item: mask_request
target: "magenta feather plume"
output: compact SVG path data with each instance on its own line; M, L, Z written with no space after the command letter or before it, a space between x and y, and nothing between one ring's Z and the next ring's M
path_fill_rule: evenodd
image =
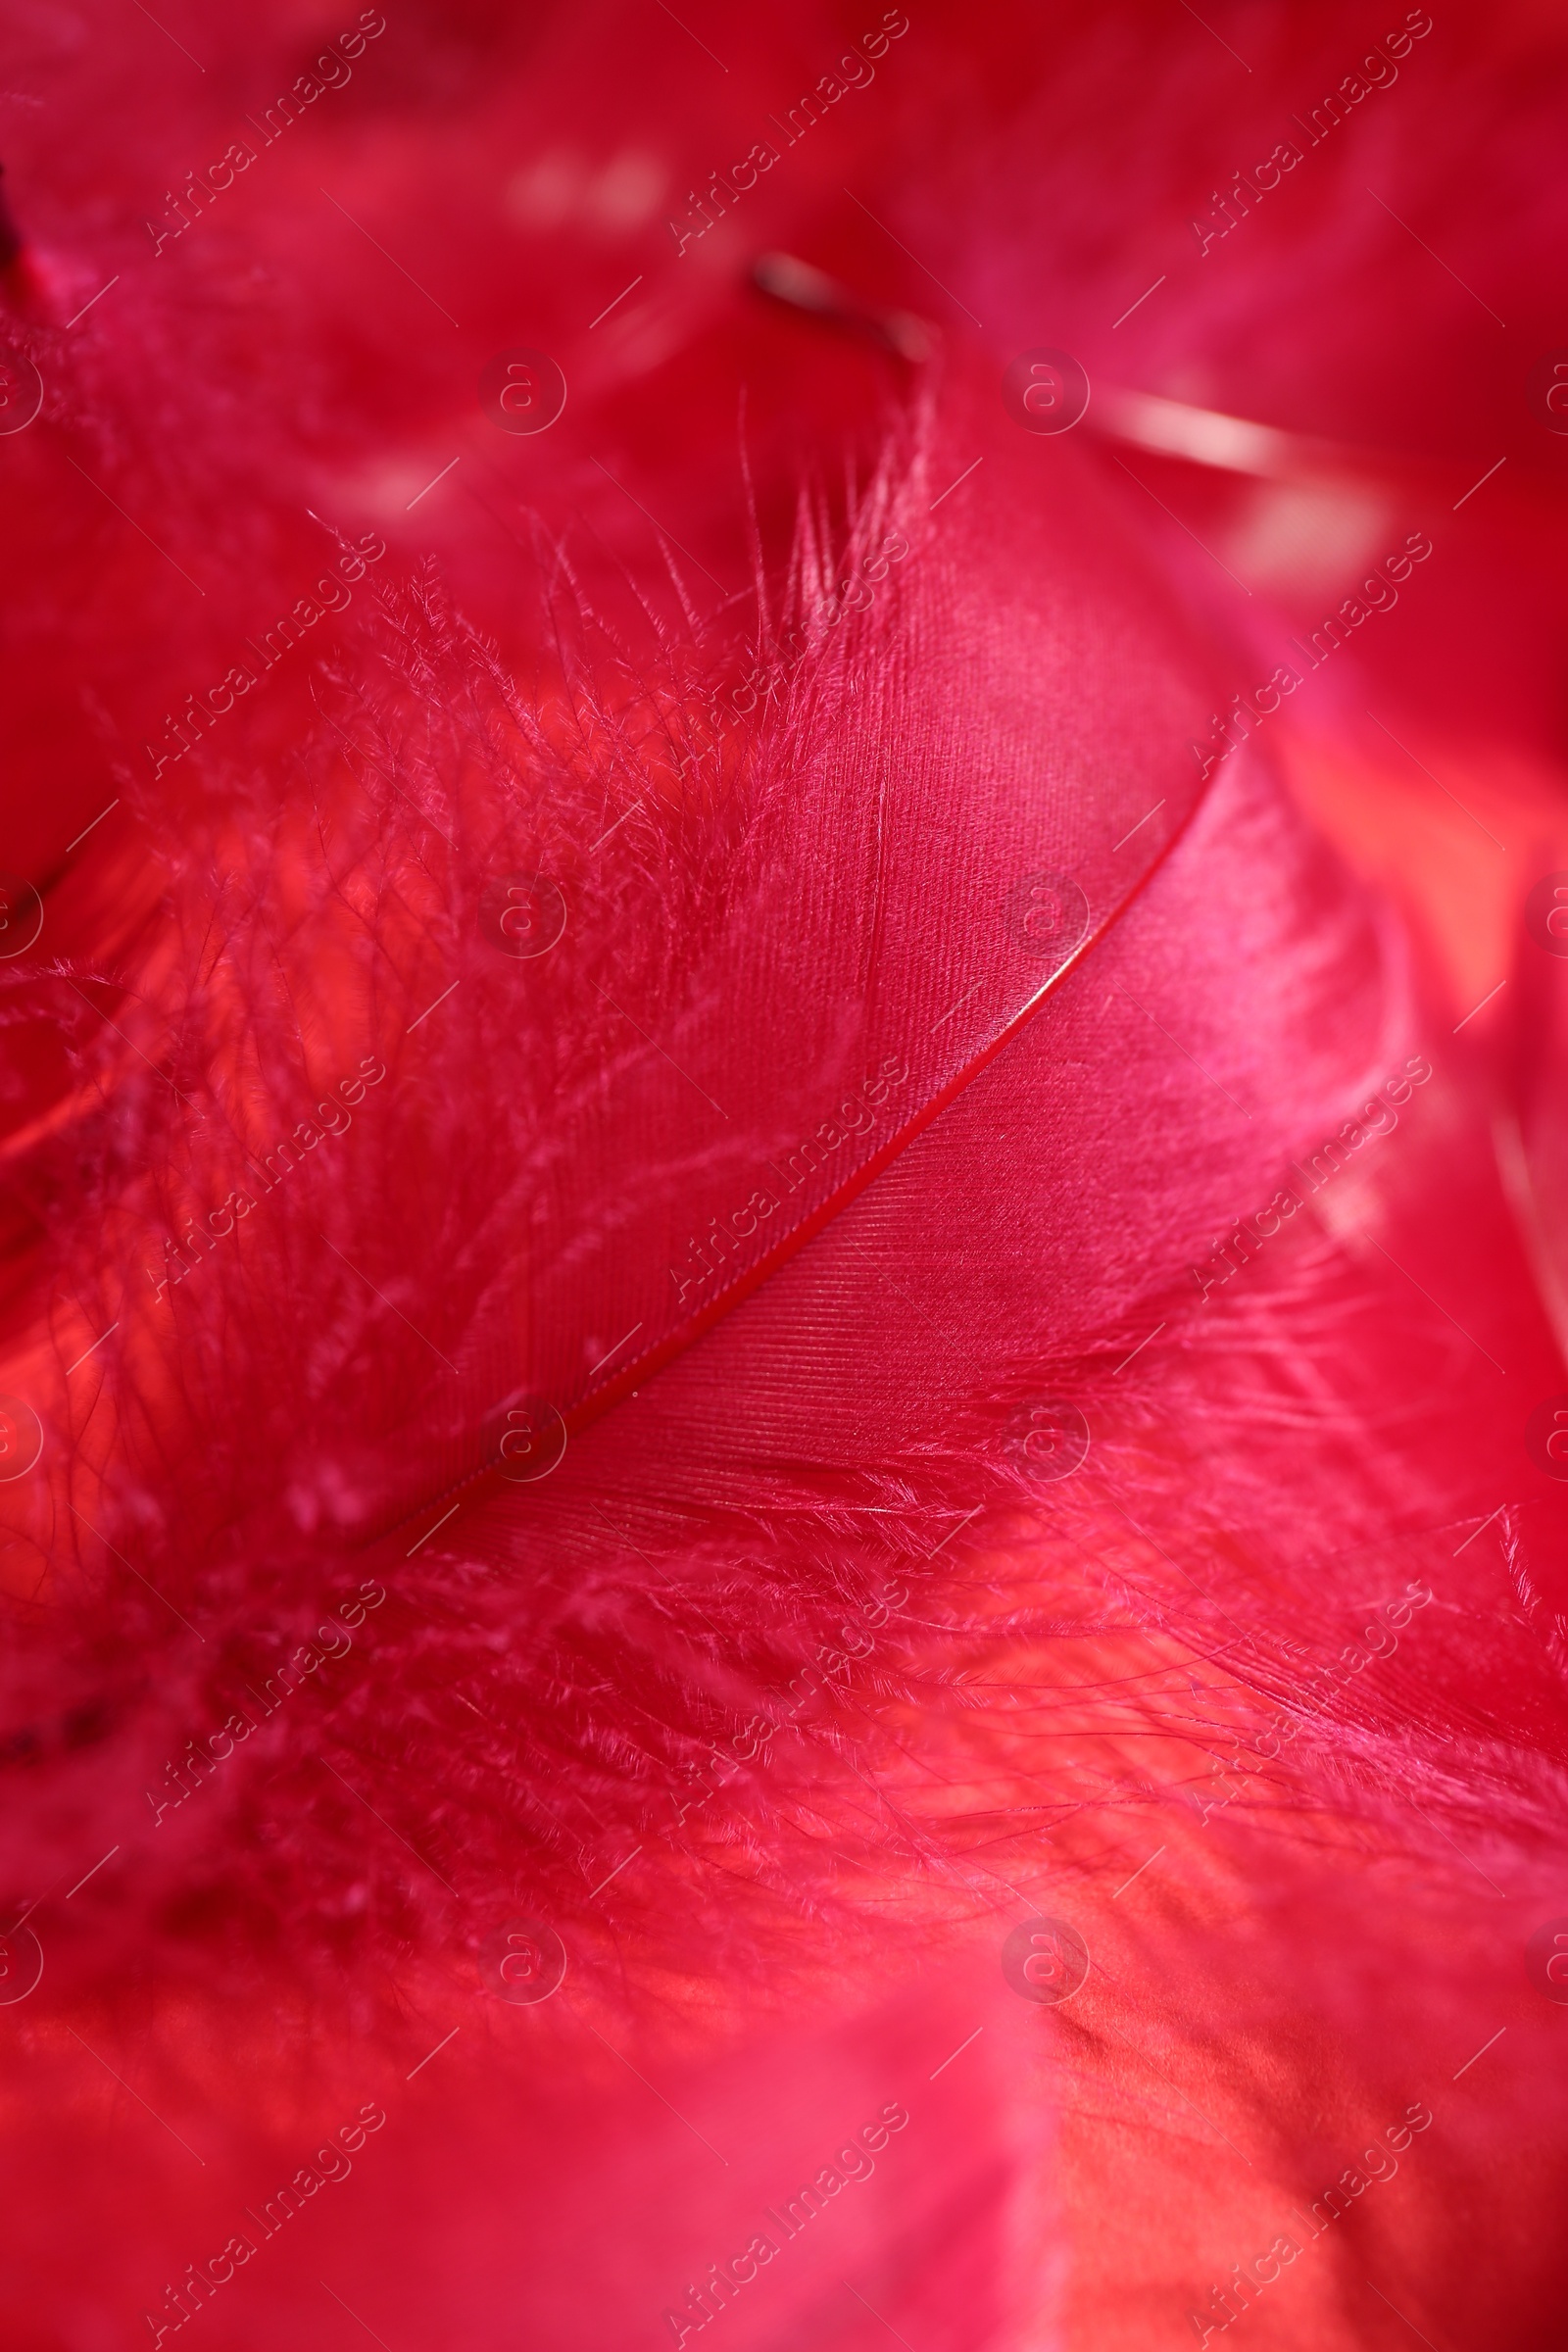
M1117 2352L1231 2334L1295 2348L1549 2342L1559 2184L1568 1437L1563 797L1550 141L1563 40L1525 5L1369 29L1348 10L910 12L511 11L475 4L344 21L291 4L257 24L25 14L7 35L0 274L0 500L7 525L0 1233L3 1239L0 2040L7 2041L3 2314L37 2352L147 2343L690 2347Z

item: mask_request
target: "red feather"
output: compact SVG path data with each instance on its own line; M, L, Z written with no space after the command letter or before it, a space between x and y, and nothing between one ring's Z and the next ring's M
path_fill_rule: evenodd
M1520 10L1407 27L1370 58L1350 12L1174 21L1130 1L1054 20L570 12L274 13L265 25L28 20L10 34L2 368L22 428L0 436L8 538L4 1197L4 1958L12 2334L59 2352L205 2331L214 2343L675 2345L1113 2345L1544 2340L1564 2119L1550 2067L1563 1734L1564 1009L1550 891L1564 827L1554 676L1561 442L1541 400L1561 41ZM1005 371L1050 349L1088 371L1082 427L1041 433ZM513 360L529 402L566 387L547 431L513 433L496 389ZM1256 166L1301 106L1298 160L1261 190ZM1459 137L1489 203L1453 196Z

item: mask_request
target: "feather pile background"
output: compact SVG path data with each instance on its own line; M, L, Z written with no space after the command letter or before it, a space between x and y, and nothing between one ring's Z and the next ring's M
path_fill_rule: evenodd
M1561 2340L1554 2228L1568 2180L1568 970L1560 402L1563 26L1530 0L1366 18L1339 3L788 10L442 6L72 9L22 1L0 36L0 511L4 516L0 1001L1 2316L26 2352L338 2346L981 2352L1546 2346Z

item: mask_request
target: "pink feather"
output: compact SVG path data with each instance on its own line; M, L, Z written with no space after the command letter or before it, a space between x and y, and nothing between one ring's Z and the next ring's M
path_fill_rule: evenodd
M1118 2346L1546 2340L1564 2138L1545 1951L1561 1886L1565 1499L1544 1433L1565 1374L1561 967L1525 889L1561 864L1559 450L1519 388L1554 336L1544 262L1562 204L1545 162L1562 41L1522 8L1433 24L1216 244L1189 219L1366 50L1354 13L1231 10L1217 25L1125 6L882 18L427 9L345 27L293 6L253 24L28 19L9 34L4 363L41 413L0 445L6 524L8 927L37 934L0 963L4 1178L5 1651L8 2317L18 2343L76 2352L203 2329L215 2344L691 2345ZM1355 575L1424 534L1398 598L1223 745L1218 720ZM1034 348L1071 349L1092 385L1082 431L1020 431L1003 370ZM500 432L482 387L522 347L560 365L567 405L545 434ZM1089 1977L1058 2005L1054 1981L1014 1956L1039 1918L1083 1938ZM1280 427L1276 472L1191 461L1231 418Z

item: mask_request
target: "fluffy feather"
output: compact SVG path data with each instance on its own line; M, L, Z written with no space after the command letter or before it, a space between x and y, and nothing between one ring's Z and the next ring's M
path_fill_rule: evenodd
M46 379L40 425L0 444L12 539L9 858L44 894L37 951L6 964L6 1388L41 1416L45 1453L5 1501L8 1966L46 1965L14 2020L6 2187L30 2258L5 2290L18 2340L78 2352L193 2324L220 2343L387 2341L691 2342L709 2271L771 2229L779 2242L718 2315L738 2344L1139 2345L1220 2327L1211 2289L1284 2230L1301 2253L1231 2325L1312 2346L1380 2342L1368 2267L1400 2312L1500 2347L1540 2337L1564 2119L1540 2067L1554 2017L1519 1965L1560 1871L1563 1494L1523 1450L1525 1413L1563 1377L1538 1275L1559 1252L1554 1022L1505 1054L1389 908L1296 811L1262 733L1202 783L1189 749L1268 628L1224 616L1144 490L1235 559L1242 501L1013 427L994 389L1011 344L1062 337L1169 395L1363 441L1396 434L1398 398L1351 399L1396 270L1385 229L1350 234L1338 146L1302 231L1247 221L1257 259L1121 334L1132 229L1250 132L1200 44L1127 10L1073 19L1049 70L1032 24L919 22L689 250L662 220L849 37L824 14L754 30L467 10L396 21L172 243L153 248L139 211L309 65L323 20L177 28L208 71L176 110L158 31L24 25L35 80L114 147L13 137L9 335ZM962 296L925 371L760 300L743 267L782 245L907 311ZM479 365L523 340L561 357L571 398L551 435L503 438L472 406ZM1257 120L1363 33L1344 13L1226 22L1255 67ZM1482 601L1544 570L1531 528L1467 515L1472 576L1413 642L1448 668ZM1399 679L1367 641L1275 733L1327 808L1360 758L1334 678ZM1019 2000L997 1961L1007 1928L1037 1910L1080 1924L1093 1975L1059 2012ZM1402 2180L1315 2233L1299 2212L1412 2100L1432 2108ZM1435 35L1389 165L1428 181L1433 124L1484 122ZM560 1933L568 1980L537 2008L500 1999L494 1938L522 1917ZM1065 868L1086 894L1083 954L1025 952L1018 892ZM546 873L568 917L548 955L501 953L495 886ZM1268 285L1276 236L1347 297L1334 336L1302 334ZM540 1393L566 1417L564 1457L539 1482L508 1480L504 1414ZM1030 1413L1066 1400L1088 1425L1082 1466L1045 1481ZM1002 165L954 198L929 160L942 110ZM1488 34L1489 92L1556 55L1521 14ZM334 571L352 597L268 663L267 631ZM264 664L180 755L163 713ZM1556 202L1542 185L1506 306L1546 328L1526 266ZM1480 2274L1446 2212L1515 2232ZM825 2214L789 2236L779 2208L836 2165ZM1495 412L1474 402L1428 455L1478 450ZM553 129L610 48L591 127ZM1531 652L1512 730L1542 751ZM346 2177L323 2136L374 2110ZM863 2176L849 2135L901 2112ZM1419 352L1473 347L1434 309ZM650 292L587 324L643 264ZM1038 155L1065 108L1082 149ZM768 1179L813 1134L821 1167Z

